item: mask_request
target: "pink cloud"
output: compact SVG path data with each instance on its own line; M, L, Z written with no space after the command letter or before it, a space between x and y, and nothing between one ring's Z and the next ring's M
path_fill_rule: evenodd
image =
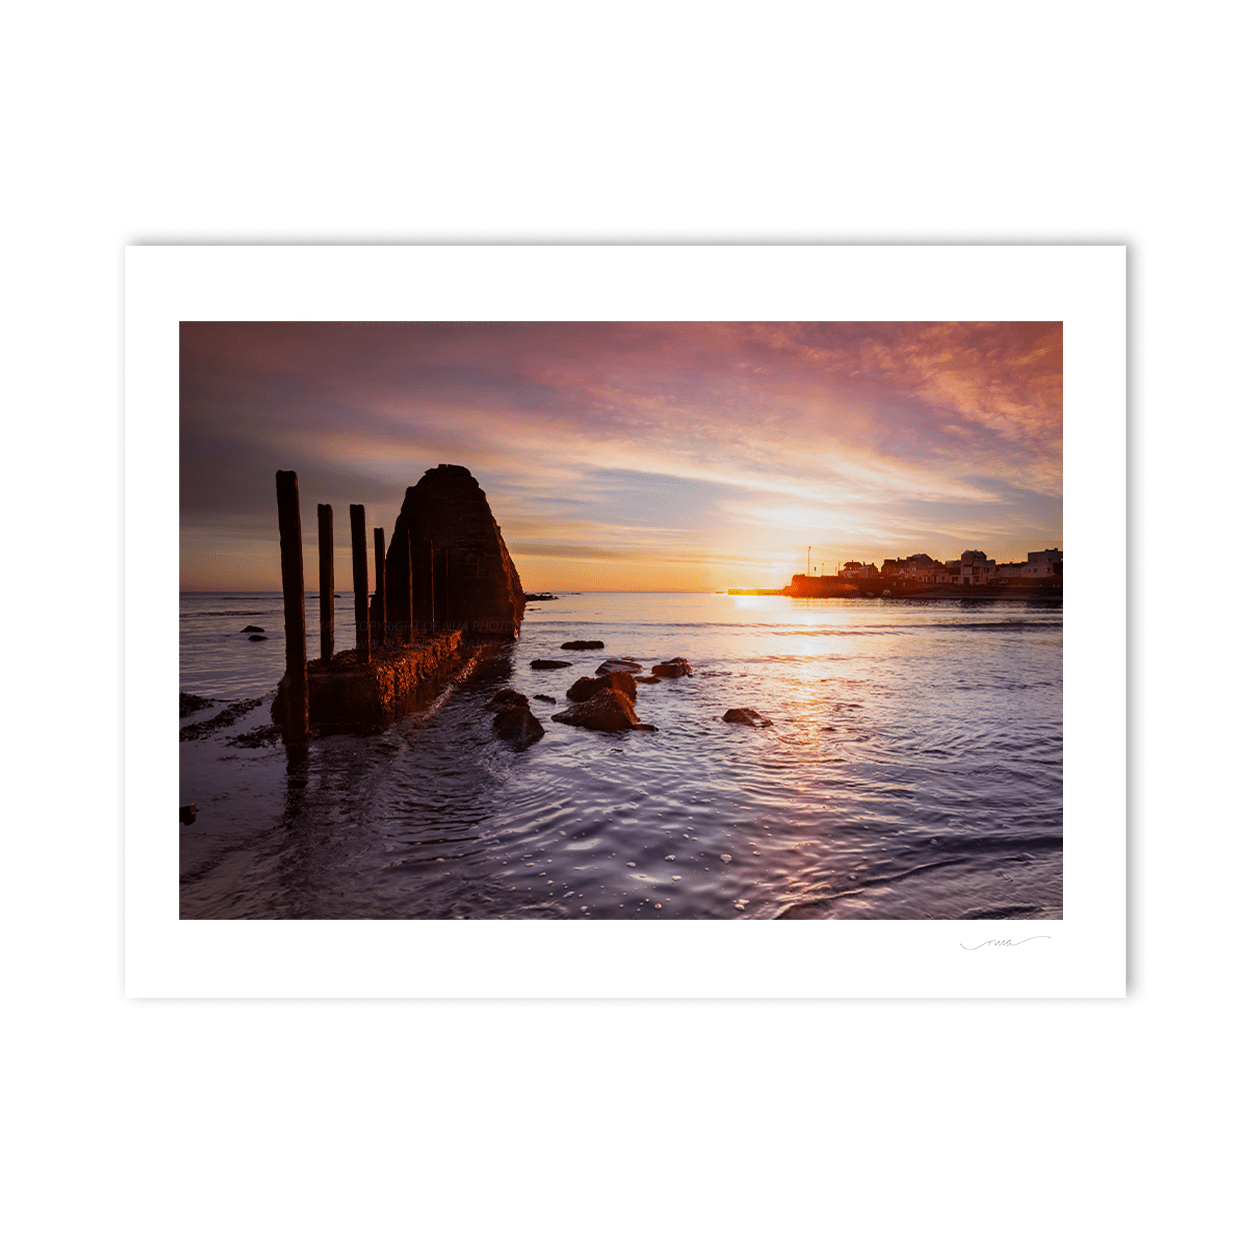
M917 547L950 530L975 543L986 532L1060 536L1062 452L1062 327L1043 323L270 324L184 324L182 422L184 515L200 524L269 531L273 468L299 467L324 491L350 490L385 511L397 509L401 490L434 462L469 464L496 505L510 510L505 531L520 544L555 541L550 526L567 526L566 547L642 544L658 562L675 559L682 544L715 554L720 526L733 516L738 553L778 546L784 531L768 517L805 516L836 533L879 534L881 542ZM691 531L699 519L653 526L647 509L673 506L659 497L650 506L632 485L660 478L697 487L707 533ZM914 541L902 541L911 520L941 508L943 529L917 521Z

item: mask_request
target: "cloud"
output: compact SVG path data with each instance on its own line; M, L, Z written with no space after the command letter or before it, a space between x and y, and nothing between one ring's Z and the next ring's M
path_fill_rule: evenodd
M607 551L645 552L657 564L730 549L745 560L808 539L901 544L921 505L964 520L966 541L989 542L991 534L1044 533L1057 543L1062 489L1062 327L1046 323L571 323L351 324L185 323L182 330L182 506L185 525L234 527L272 545L274 469L297 469L306 508L315 502L361 502L385 524L397 513L404 489L434 463L465 463L481 482L510 545L517 553L599 551L576 559L616 561ZM212 576L202 560L195 576Z

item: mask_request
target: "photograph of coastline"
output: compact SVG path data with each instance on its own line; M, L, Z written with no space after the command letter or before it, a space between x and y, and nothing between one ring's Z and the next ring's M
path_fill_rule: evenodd
M476 322L185 322L180 333L180 915L185 919L1057 919L1063 916L1063 325L1053 322ZM300 540L279 541L281 509L299 521ZM303 606L303 629L289 629L292 598Z

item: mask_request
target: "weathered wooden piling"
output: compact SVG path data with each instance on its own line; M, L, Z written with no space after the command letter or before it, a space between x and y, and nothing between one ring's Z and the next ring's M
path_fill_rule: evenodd
M334 642L334 566L332 505L319 503L318 510L320 628L320 655L323 662L327 663L332 659Z
M446 580L447 554L445 548L437 552L432 552L432 567L434 571L432 591L432 599L435 605L434 612L436 628L445 628L448 619L447 608L447 584Z
M368 567L366 541L364 505L353 504L349 507L352 544L352 557L355 609L356 642L355 647L358 661L365 664L370 663L370 630L368 596Z
M425 633L433 629L433 615L431 545L429 541L421 541L413 535L410 529L410 544L412 552L414 579L414 610L418 632Z
M414 616L415 608L414 583L414 556L412 544L412 533L410 528L404 528L403 547L404 556L401 565L405 572L405 586L403 598L405 613L404 640L406 644L413 644L415 640Z
M309 737L309 711L305 625L303 559L297 476L294 471L276 471L276 484L279 521L280 556L284 606L287 690L284 721L282 728L284 741L301 743Z
M452 619L451 604L450 551L445 547L442 554L443 600L443 616L444 628L450 628Z
M437 628L437 617L438 611L435 590L435 557L433 541L429 541L429 585L431 633Z
M388 643L387 626L385 568L385 529L375 527L373 532L374 538L375 570L375 600L377 607L375 621L377 630L376 643L379 648Z

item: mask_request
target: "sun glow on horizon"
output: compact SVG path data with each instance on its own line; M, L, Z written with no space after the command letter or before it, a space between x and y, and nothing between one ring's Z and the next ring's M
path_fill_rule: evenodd
M188 590L278 584L274 470L296 469L303 505L306 577L315 571L315 504L329 501L345 527L348 502L365 505L368 525L391 531L406 489L434 464L463 463L482 485L526 589L695 591L783 587L805 567L809 544L815 573L852 558L874 563L923 551L941 561L977 546L999 560L1062 544L1062 327L1051 323L687 323L353 324L183 323L181 332L182 580ZM340 537L335 583L350 584L350 556Z

